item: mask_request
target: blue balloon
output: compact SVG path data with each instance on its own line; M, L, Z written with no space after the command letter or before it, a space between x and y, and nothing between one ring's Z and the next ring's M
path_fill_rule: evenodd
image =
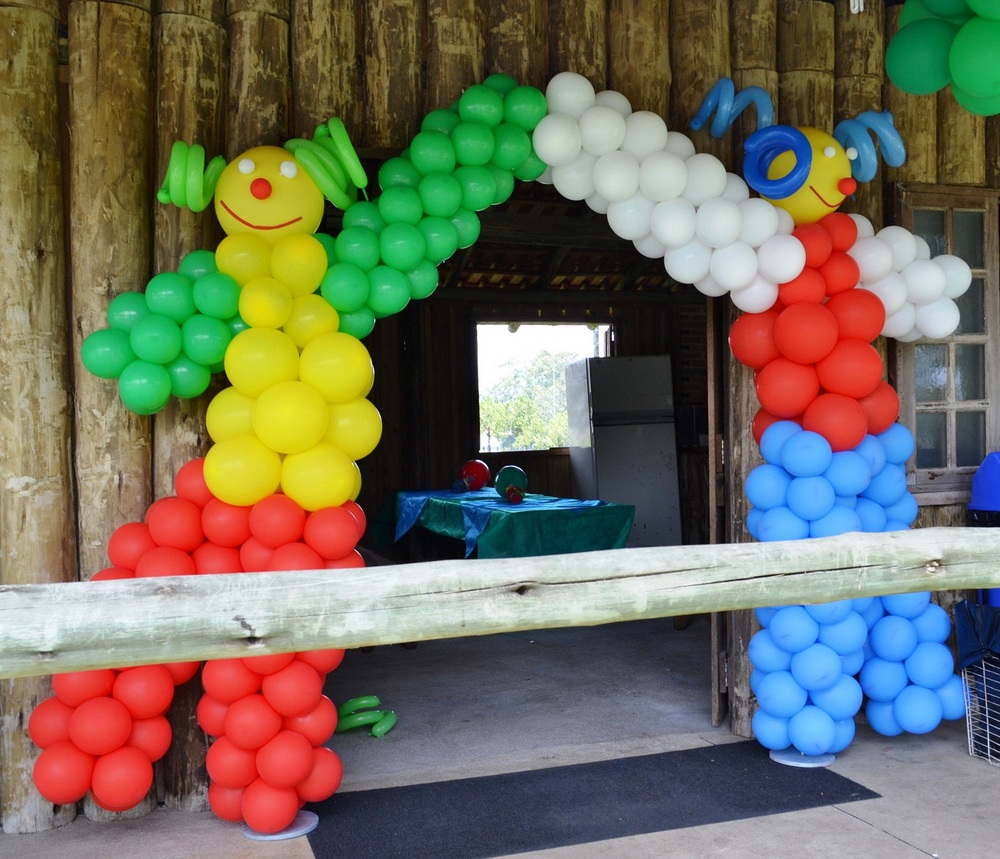
M884 532L900 531L909 530L909 525L903 521L887 518L886 524L884 528Z
M911 685L904 689L893 702L893 717L903 730L915 734L925 734L936 728L941 722L943 715L943 703L934 690L915 685Z
M861 455L868 461L872 475L879 473L884 467L887 461L885 449L882 444L876 437L869 434L862 440L854 450Z
M757 701L760 708L771 715L780 718L789 718L801 710L806 704L808 695L806 690L797 683L791 673L787 671L777 671L769 673L761 679L758 685Z
M809 535L813 538L827 537L861 530L861 523L860 518L854 510L836 504L827 514L809 523Z
M796 515L786 505L765 511L758 524L759 540L765 542L785 541L803 539L808 538L810 529L808 522Z
M772 617L776 614L780 607L759 607L754 610L756 619L762 628L767 628Z
M917 632L919 641L929 641L944 643L949 638L952 628L951 620L947 611L935 603L930 603L921 614L912 619L912 623Z
M862 615L852 609L843 619L834 623L825 623L820 626L818 640L842 656L846 656L859 650L863 647L869 631Z
M760 541L759 528L761 519L764 511L762 511L757 508L752 507L747 511L746 524L747 531L754 540Z
M837 495L835 502L837 505L845 507L852 510L856 508L858 499L857 496L845 496Z
M809 520L820 519L832 510L835 502L836 495L830 482L821 476L793 478L787 487L787 505L790 510L802 519Z
M946 645L935 642L920 642L909 657L904 661L905 671L912 683L932 690L944 685L955 670L954 661L951 651Z
M768 673L760 670L761 669L754 668L751 672L749 680L749 683L752 693L756 696L758 692L760 682Z
M907 490L905 471L899 465L888 463L880 471L874 474L870 483L861 495L878 503L884 507L888 507L900 499Z
M790 671L797 684L810 693L830 688L842 675L842 666L840 655L825 645L817 642L807 648L794 654L791 661Z
M821 708L808 704L788 720L789 738L793 746L805 755L815 756L828 753L834 744L836 736L834 720Z
M753 507L762 511L784 505L787 490L792 479L791 475L780 466L766 463L756 467L749 473L745 482L745 493L748 501Z
M896 502L886 507L885 510L887 520L899 521L907 526L911 526L916 519L918 514L918 506L914 495L907 490Z
M841 657L842 666L842 670L845 675L852 676L856 676L860 671L866 659L866 655L863 647Z
M820 433L804 430L787 439L781 449L781 465L791 474L796 477L808 477L822 475L830 465L833 453L828 441Z
M767 463L780 464L781 460L781 451L787 439L803 431L801 425L793 421L783 420L774 423L767 427L762 434L759 446L761 454Z
M859 497L854 508L861 523L861 530L868 533L882 533L885 529L887 518L885 508L876 502L864 497Z
M756 632L751 638L748 648L748 653L750 660L754 667L764 672L784 671L790 669L791 659L791 653L777 646L774 642L768 629L763 629Z
M810 701L825 711L836 721L853 718L858 712L863 702L863 693L860 685L854 677L842 673L837 681L827 689L810 692Z
M771 125L754 131L747 139L744 145L745 155L743 165L743 174L748 184L763 196L775 200L779 200L790 196L800 190L808 180L812 165L812 147L805 135L798 128L784 125ZM795 160L794 165L788 172L777 178L769 178L768 169L775 159L786 152L793 153Z
M885 611L880 598L874 598L870 604L859 612L865 621L869 631L874 625L885 613Z
M953 720L963 718L966 714L966 706L964 686L960 675L954 673L944 685L934 690L942 702L942 719Z
M819 632L819 625L806 611L802 605L794 605L781 608L772 618L768 628L772 641L780 648L790 653L795 653L805 649L817 641Z
M931 597L931 591L923 591L910 593L887 595L882 595L881 600L884 610L889 613L910 619L917 617L925 610L930 603Z
M893 714L893 700L881 701L869 700L866 705L865 712L866 719L870 727L880 735L892 737L903 733L903 729L896 720Z
M780 751L789 747L791 743L788 732L788 719L775 717L759 709L752 716L751 726L754 737L766 748L771 750Z
M821 625L838 623L846 618L852 612L852 600L847 599L824 603L804 606L805 611Z
M918 643L917 631L909 619L895 615L886 615L877 622L870 631L869 642L873 650L878 657L890 661L902 661L912 654Z
M828 751L831 753L838 753L848 747L854 738L856 730L855 722L853 718L848 718L835 722L835 736L834 743Z
M876 656L866 661L860 672L859 679L862 689L869 699L882 702L890 702L908 685L909 681L906 670L902 662L884 660Z
M852 606L853 610L859 613L866 611L877 598L869 596L865 597L854 598L852 601Z
M902 424L896 423L877 436L885 451L886 460L891 463L902 464L906 462L914 452L915 444L914 438L909 429Z
M842 496L858 496L868 485L872 476L871 467L867 459L855 450L833 452L831 463L823 475L833 486L837 495Z

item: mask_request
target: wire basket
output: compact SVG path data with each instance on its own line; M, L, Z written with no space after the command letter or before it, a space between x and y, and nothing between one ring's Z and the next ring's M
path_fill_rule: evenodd
M983 758L993 765L1000 766L1000 658L987 657L963 669L966 702L969 754Z

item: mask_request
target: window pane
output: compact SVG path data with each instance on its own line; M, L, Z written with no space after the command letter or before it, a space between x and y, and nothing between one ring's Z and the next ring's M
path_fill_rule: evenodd
M945 402L947 391L947 346L943 344L922 344L915 346L915 364L916 402L920 403L937 402Z
M955 397L956 401L980 400L985 398L985 370L984 366L985 350L982 345L975 344L955 345Z
M969 288L964 294L955 300L960 312L960 321L955 333L960 334L985 334L985 314L983 278L973 278Z
M985 413L981 411L964 411L956 413L956 467L979 466L985 457Z
M984 267L984 212L955 211L953 225L953 253L966 261L973 269Z
M916 468L943 468L946 463L946 441L945 430L946 426L945 413L941 412L921 412L916 415Z
M921 209L914 209L913 214L913 232L924 239L930 247L932 256L948 253L946 230L945 210Z

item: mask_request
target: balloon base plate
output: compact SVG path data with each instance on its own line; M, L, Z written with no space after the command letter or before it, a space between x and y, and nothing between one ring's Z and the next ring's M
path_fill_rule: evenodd
M833 763L836 758L834 754L830 753L819 755L806 755L792 748L781 750L772 750L769 755L772 760L783 765L803 768L826 767Z
M255 831L244 823L242 827L242 834L249 839L259 841L274 841L291 839L305 835L314 830L318 826L319 820L317 813L304 810L300 810L289 826L284 829L274 833L263 833Z

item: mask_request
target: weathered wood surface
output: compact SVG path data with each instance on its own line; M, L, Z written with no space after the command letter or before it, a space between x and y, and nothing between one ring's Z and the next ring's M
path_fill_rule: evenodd
M823 602L882 594L1000 586L1000 531L991 529L936 528L875 534L852 534L795 542L659 547L500 560L451 561L345 570L309 571L0 587L0 676L10 677L156 662L244 656L329 647L347 648L545 628L559 628L774 605Z

